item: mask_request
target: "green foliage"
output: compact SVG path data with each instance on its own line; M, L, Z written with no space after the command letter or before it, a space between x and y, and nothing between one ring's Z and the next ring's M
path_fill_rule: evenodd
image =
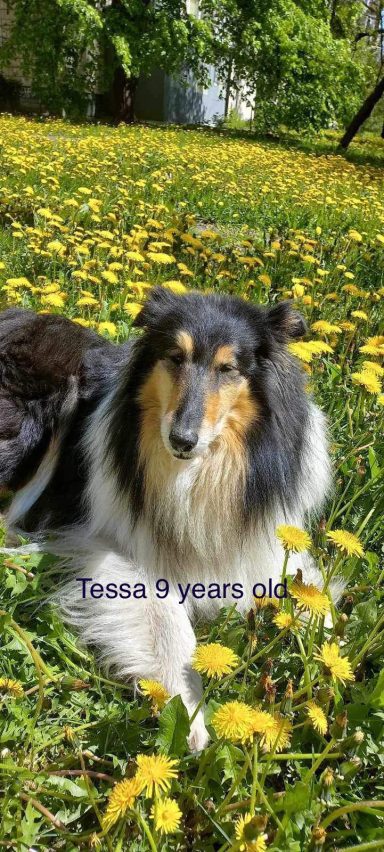
M205 55L208 25L187 13L185 0L158 0L154 3L143 0L115 0L111 3L106 0L97 3L92 0L32 0L27 3L23 0L10 0L9 6L14 18L10 37L0 49L0 68L5 68L15 54L19 57L24 75L31 80L33 91L43 107L54 113L64 111L68 114L85 110L91 96L95 91L102 93L110 88L116 68L121 67L129 79L149 75L156 67L174 73L187 64L198 78L205 79L205 72L202 62Z
M364 56L353 51L353 41L356 3L348 15L349 33L337 38L332 27L329 5L324 2L315 3L295 0L274 0L270 2L252 0L236 3L231 0L203 0L202 6L212 23L212 52L225 86L230 78L232 90L236 89L239 81L247 84L250 103L255 107L255 127L271 130L282 124L298 129L307 128L319 129L336 121L343 124L351 118L365 92L370 76Z

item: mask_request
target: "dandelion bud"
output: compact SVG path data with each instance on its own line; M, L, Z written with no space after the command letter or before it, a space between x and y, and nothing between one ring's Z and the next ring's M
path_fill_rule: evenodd
M353 608L354 602L354 597L351 595L347 595L344 600L344 604L343 606L345 613L349 616L351 613Z
M321 792L321 801L327 805L331 803L332 799L332 795L334 784L334 772L331 767L327 767L322 774L321 779L321 783L322 787Z
M319 530L322 534L323 533L326 531L326 525L327 527L326 520L324 517L322 517L319 522Z
M293 687L293 681L289 678L287 685L281 704L281 709L283 713L290 713L292 709Z
M347 727L348 719L346 711L335 717L335 721L331 727L330 731L333 737L337 739L344 739L346 736Z
M75 741L75 735L73 729L68 725L64 725L63 730L64 736L67 741L71 743Z
M273 704L275 702L276 694L276 687L272 680L269 678L267 683L265 687L266 695L266 699L267 699L269 703Z
M364 733L361 729L357 729L354 733L353 735L353 739L357 745L359 745L363 742L365 738L365 734Z
M312 830L311 840L311 844L314 852L321 852L325 843L326 839L326 830L318 826Z
M348 621L348 615L345 613L341 613L341 614L335 626L334 631L336 635L340 638L343 638L345 633L345 628Z
M75 678L70 676L64 676L61 680L61 684L62 688L71 691L80 691L89 688L89 684L79 678Z
M247 844L251 844L252 842L256 840L260 833L259 824L259 817L252 817L252 819L247 822L244 826L243 831L243 837Z
M327 705L334 697L334 691L332 687L328 686L324 686L319 688L316 694L316 699L320 705Z
M365 738L364 732L358 729L352 735L348 737L343 741L342 748L343 752L352 756L354 755L361 744Z
M268 815L266 814L255 814L253 818L256 826L257 826L258 830L260 833L264 833L265 830L268 822Z
M362 760L358 756L354 756L348 761L343 762L339 768L340 775L344 780L349 782L357 774L360 769L362 764Z

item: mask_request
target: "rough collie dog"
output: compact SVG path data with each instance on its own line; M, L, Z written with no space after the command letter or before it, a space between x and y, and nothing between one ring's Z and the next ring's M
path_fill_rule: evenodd
M0 426L0 483L18 490L9 511L9 522L35 535L55 531L68 550L73 547L75 572L59 595L62 611L78 628L83 640L99 648L104 663L114 666L120 676L160 680L171 695L180 694L191 715L201 697L201 681L190 665L196 641L191 623L197 616L212 616L221 606L236 604L245 612L252 604L254 583L279 582L285 555L274 533L279 522L303 526L308 512L319 509L329 486L329 464L324 417L306 392L304 374L286 348L287 341L305 334L304 320L286 302L263 308L233 297L192 293L180 297L163 288L155 288L135 322L145 332L125 346L115 346L61 318L50 319L29 314L13 312L2 315L9 335L0 333L3 385L0 413L5 408L8 427ZM289 560L289 572L301 569L306 582L318 582L315 569L309 558L301 555ZM200 750L208 739L201 711L191 724L190 746ZM25 405L28 394L28 372L43 385ZM25 342L24 351L13 344L21 330ZM34 327L40 321L40 338ZM35 346L43 347L37 359Z

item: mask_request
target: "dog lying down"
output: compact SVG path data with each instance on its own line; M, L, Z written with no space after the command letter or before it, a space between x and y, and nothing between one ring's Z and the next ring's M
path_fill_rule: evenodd
M65 318L11 309L0 315L0 486L15 492L8 513L8 526L26 532L40 542L55 533L55 542L41 545L73 556L74 573L57 594L63 614L78 629L83 640L99 648L101 659L121 677L158 679L172 695L180 694L191 716L201 697L201 682L190 664L196 641L191 623L197 616L211 617L224 605L235 603L234 586L244 590L236 605L244 612L252 606L254 583L277 584L285 556L274 532L279 522L303 527L308 512L319 510L330 485L330 470L324 417L305 390L304 375L285 345L305 333L304 320L285 302L266 309L230 296L190 293L179 297L162 287L155 288L135 322L144 333L119 347ZM302 569L304 582L320 582L310 557L300 554L289 559L289 572ZM190 747L199 751L208 741L201 711L191 723Z

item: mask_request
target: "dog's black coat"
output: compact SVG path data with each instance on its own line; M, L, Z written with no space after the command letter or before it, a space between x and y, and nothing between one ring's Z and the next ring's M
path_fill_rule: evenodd
M79 445L86 419L107 391L119 365L127 356L127 347L117 347L95 333L63 317L43 314L39 316L28 310L10 309L0 314L0 488L16 491L29 481L36 471L54 434L65 425L62 446L57 467L50 483L24 519L23 527L30 532L45 525L49 515L49 525L56 528L78 520L81 515L81 500L86 474ZM65 413L65 402L69 395L73 397L73 405L69 413Z
M143 506L143 474L138 455L141 417L137 393L157 360L162 357L178 330L185 329L192 335L196 351L209 352L231 340L238 346L239 361L262 411L262 419L247 434L247 483L242 499L244 519L248 522L278 501L288 507L296 498L304 436L308 419L308 402L302 372L284 346L288 339L301 336L306 330L302 319L286 302L267 309L228 296L191 294L179 297L164 288L155 288L134 324L144 329L144 334L133 342L118 347L93 332L60 316L38 315L28 311L12 309L0 314L0 487L18 491L34 475L54 434L61 430L61 447L57 464L50 482L24 518L22 527L29 532L62 527L83 520L83 501L87 472L82 440L87 430L87 420L110 389L116 389L111 405L110 429L105 450L110 456L119 487L128 493L133 517L139 517ZM68 415L65 406L71 391L75 401Z

